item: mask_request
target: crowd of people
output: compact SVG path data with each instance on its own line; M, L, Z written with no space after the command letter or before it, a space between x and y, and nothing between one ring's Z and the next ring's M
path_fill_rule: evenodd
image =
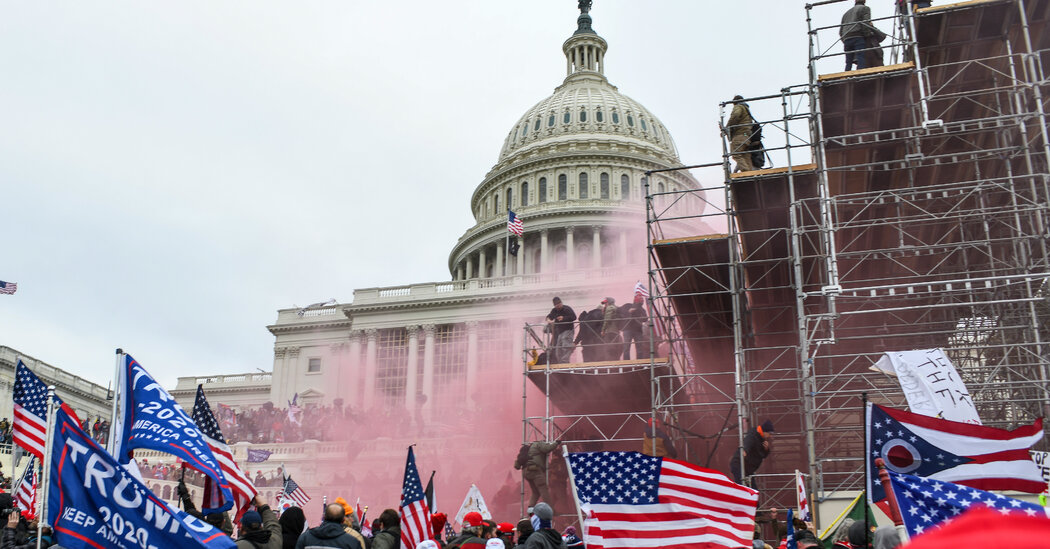
M547 317L545 331L550 334L550 342L546 349L532 351L533 357L529 364L562 364L571 362L574 351L580 347L583 362L628 360L635 359L650 359L650 343L646 329L649 324L649 316L644 304L644 297L637 292L632 301L619 307L613 297L603 298L597 308L577 313L558 297L553 297L553 307Z

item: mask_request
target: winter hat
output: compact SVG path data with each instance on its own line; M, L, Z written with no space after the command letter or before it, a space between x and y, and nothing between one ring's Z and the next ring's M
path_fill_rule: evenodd
M464 516L463 523L463 528L475 528L481 525L484 519L480 513L476 512L469 512Z
M262 524L261 515L256 511L248 511L243 514L240 523L242 528L248 525L253 524Z
M439 512L431 514L431 520L432 530L435 537L440 536L442 533L444 528L447 521L447 514Z
M487 540L486 545L485 544L486 549L505 549L505 545L503 541L498 538L491 538Z
M855 547L866 547L868 544L869 535L864 521L856 521L850 525L848 532L849 543Z
M762 423L761 428L763 432L771 433L775 432L773 423L769 418Z
M431 540L424 540L417 545L415 549L439 549L439 547L435 541Z
M565 536L576 536L577 532L574 526L569 526L565 528L564 533Z
M539 502L534 507L534 516L538 519L539 525L536 529L551 528L553 516L553 510L550 505L544 502Z

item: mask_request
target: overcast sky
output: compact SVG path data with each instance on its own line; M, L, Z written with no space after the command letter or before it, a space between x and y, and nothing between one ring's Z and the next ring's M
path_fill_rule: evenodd
M447 253L473 221L469 209L470 194L494 163L507 132L528 108L551 93L566 75L561 45L575 28L576 0L326 1L32 2L0 1L0 225L3 231L0 279L19 283L17 295L0 297L0 343L106 386L112 374L114 348L123 347L170 387L177 376L271 370L273 338L264 326L275 322L277 309L332 299L350 303L354 289L449 279ZM669 127L685 164L719 161L718 103L735 95L768 95L806 80L807 44L804 2L792 0L673 1L595 0L594 29L609 42L605 73L619 90L642 103ZM846 3L817 12L823 24L837 21Z

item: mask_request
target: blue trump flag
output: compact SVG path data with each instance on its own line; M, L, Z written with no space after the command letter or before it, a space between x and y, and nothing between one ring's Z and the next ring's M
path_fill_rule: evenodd
M47 513L58 543L68 549L149 549L172 548L233 549L236 545L229 537L205 522L181 511L175 511L157 497L86 434L72 417L62 409L58 409L51 437L52 443Z
M154 380L142 366L129 355L124 355L124 364L119 376L121 406L120 429L113 454L121 464L127 464L131 460L130 451L139 448L151 449L171 454L184 460L188 466L210 477L222 494L220 507L201 509L204 514L226 511L232 507L233 498L229 483L225 478L220 465L204 436L193 421L169 393Z

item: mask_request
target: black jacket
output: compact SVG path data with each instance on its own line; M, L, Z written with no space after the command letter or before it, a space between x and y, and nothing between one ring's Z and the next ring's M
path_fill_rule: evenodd
M569 331L574 331L574 323L577 318L576 314L571 307L563 304L562 309L553 308L546 318L550 320L555 320L552 335L555 341L562 332ZM555 321L559 316L563 317L561 321Z
M556 530L548 528L543 528L531 534L525 544L525 549L566 549L566 545L562 537Z
M330 522L324 522L319 526L308 530L300 536L296 545L296 549L328 548L349 549L364 549L356 539L345 532L341 524Z

